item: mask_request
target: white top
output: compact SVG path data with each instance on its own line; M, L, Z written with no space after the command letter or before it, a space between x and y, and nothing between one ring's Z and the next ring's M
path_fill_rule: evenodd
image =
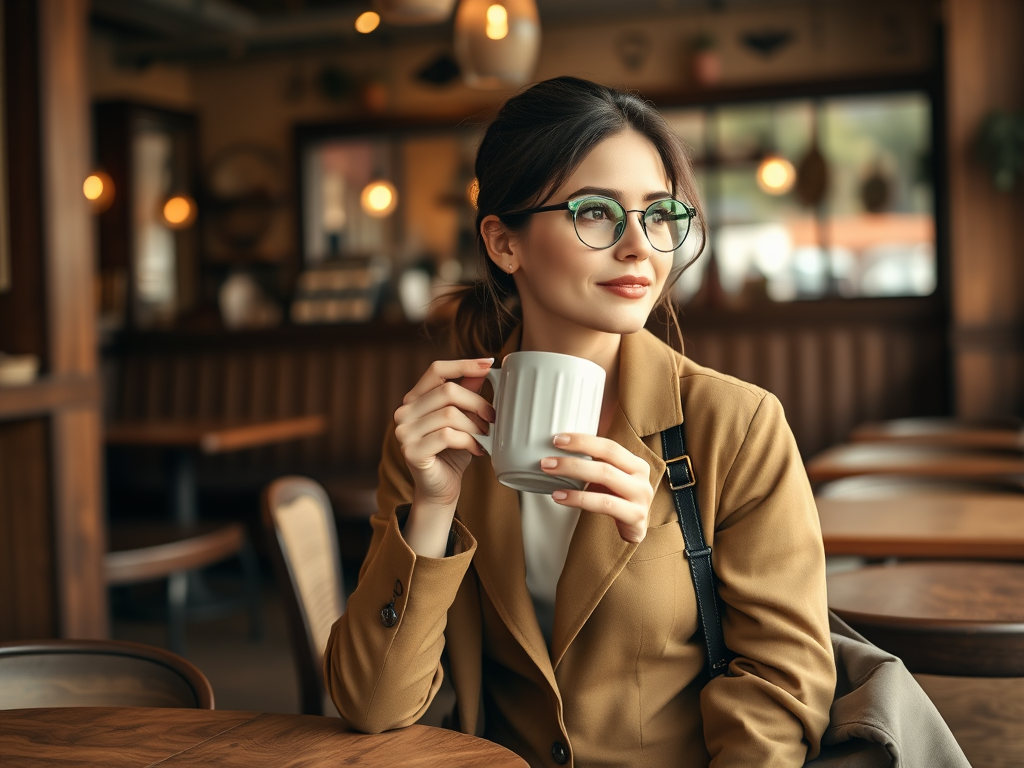
M557 503L547 494L520 492L519 496L526 568L526 583L532 598L541 630L549 647L551 645L557 584L564 565L570 542L581 511L577 508L569 508Z

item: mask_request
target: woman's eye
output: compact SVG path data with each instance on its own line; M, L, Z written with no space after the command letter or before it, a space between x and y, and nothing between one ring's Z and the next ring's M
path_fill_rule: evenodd
M577 214L577 219L581 219L595 222L613 220L614 216L609 206L601 204L588 204L580 209Z

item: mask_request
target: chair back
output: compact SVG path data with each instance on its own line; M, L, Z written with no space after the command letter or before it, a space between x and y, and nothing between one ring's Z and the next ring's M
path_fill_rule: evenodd
M48 640L44 641L0 643L0 709L11 709L80 706L124 706L214 709L214 694L209 681L201 671L183 658L166 650L133 642L106 640Z
M291 476L276 480L265 489L263 496L263 520L272 561L282 591L289 622L289 631L299 678L303 714L324 715L326 690L323 678L323 659L332 626L345 610L345 594L336 526L330 501L322 486L307 478Z

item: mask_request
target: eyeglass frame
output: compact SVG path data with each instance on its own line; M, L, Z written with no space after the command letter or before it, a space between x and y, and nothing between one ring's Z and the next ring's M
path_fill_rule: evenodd
M623 210L624 214L633 213L642 214L639 220L644 234L652 248L661 253L671 253L682 246L688 236L693 220L696 216L697 212L694 206L672 197L662 198L653 202L645 209L625 209L624 205L614 198L604 195L586 195L557 204L543 206L500 214L497 218L525 215L551 211L568 210L572 213L574 231L582 244L594 250L605 250L614 246L621 238L625 232L625 225L609 245L601 247L591 245L583 240L576 225L576 218L579 207L587 200L598 199L612 201ZM688 214L687 230L677 246L669 250L663 250L654 245L647 231L645 220L647 213L655 206L668 200L681 204Z

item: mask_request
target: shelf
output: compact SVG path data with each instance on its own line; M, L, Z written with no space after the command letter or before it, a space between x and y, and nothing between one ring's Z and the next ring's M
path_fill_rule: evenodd
M22 386L0 386L0 420L11 420L41 415L69 407L80 406L88 406L97 407L100 397L100 390L97 376L60 376L58 377L42 377L33 383Z

